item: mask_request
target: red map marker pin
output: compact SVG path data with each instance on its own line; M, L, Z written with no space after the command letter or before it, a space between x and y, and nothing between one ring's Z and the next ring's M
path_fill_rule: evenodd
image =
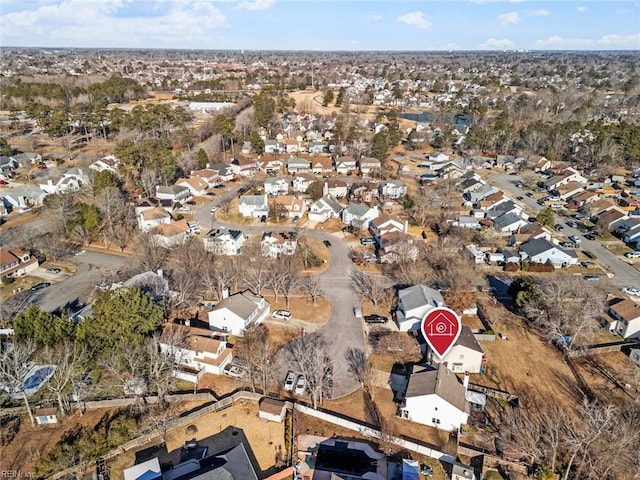
M461 321L457 314L451 309L443 307L437 307L427 312L421 324L421 330L424 337L434 353L441 361L454 345L460 335L462 326Z

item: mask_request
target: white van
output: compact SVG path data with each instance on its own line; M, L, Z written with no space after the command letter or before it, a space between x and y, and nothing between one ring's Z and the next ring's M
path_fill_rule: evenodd
M362 312L360 307L354 307L353 312L354 310L354 316L359 319L362 319Z

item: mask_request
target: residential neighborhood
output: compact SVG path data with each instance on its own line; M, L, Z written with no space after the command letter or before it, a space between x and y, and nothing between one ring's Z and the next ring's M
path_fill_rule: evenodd
M94 51L10 49L0 63L2 91L0 118L0 268L2 303L0 322L0 456L10 472L33 471L38 478L222 479L463 479L501 478L622 479L638 469L640 368L640 160L638 148L636 54L547 52L414 53L260 52ZM426 320L444 311L450 317L441 325ZM438 336L451 338L445 351L439 351Z

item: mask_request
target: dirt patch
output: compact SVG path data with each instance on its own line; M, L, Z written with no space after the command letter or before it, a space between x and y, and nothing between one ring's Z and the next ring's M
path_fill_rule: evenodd
M575 360L581 373L595 394L601 399L606 399L611 402L621 404L631 399L637 398L640 391L640 374L636 365L622 352L610 352L589 356L581 357Z
M521 398L523 407L528 402L533 404L553 398L556 403L569 409L575 408L582 397L575 378L558 350L526 326L523 319L513 314L501 305L484 303L482 307L493 324L494 332L503 334L508 340L502 340L498 337L495 342L480 342L488 361L483 374L471 374L471 382L507 391Z

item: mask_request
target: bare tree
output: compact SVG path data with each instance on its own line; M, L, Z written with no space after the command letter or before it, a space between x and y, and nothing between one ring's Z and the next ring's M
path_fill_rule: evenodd
M31 408L27 392L28 388L25 384L25 376L28 372L34 355L36 351L36 345L30 341L22 343L15 342L7 344L0 353L0 384L3 384L12 394L21 396L23 400L32 425L35 425L35 420Z
M221 300L223 296L223 290L229 288L233 284L237 284L239 270L237 267L237 260L233 257L219 257L214 260L213 265L200 273L203 286L205 290L211 292L215 295L217 300Z
M331 386L332 380L331 378L333 366L328 353L326 341L320 334L305 335L293 342L286 345L287 350L298 367L306 379L306 385L310 395L314 410L321 403L326 396Z
M146 345L146 363L145 367L147 380L150 387L156 392L159 404L162 409L167 407L166 397L175 381L174 371L181 359L179 355L180 348L184 347L186 343L186 338L184 330L179 328L166 328L162 334L157 333L152 336Z
M125 395L133 395L138 405L142 405L142 399L146 393L147 389L145 374L145 370L146 354L144 346L136 345L131 345L128 349L123 349L112 352L99 359L99 365L117 382L118 386Z
M275 259L272 265L269 283L273 290L277 301L279 292L284 296L286 308L289 308L290 299L293 294L301 285L301 281L300 272L302 268L299 261L295 256L285 255L281 255Z
M383 276L369 274L355 269L351 274L351 281L353 290L358 294L371 301L374 305L378 305L379 302L388 298L389 290L391 286L389 280Z
M151 169L146 169L141 172L140 179L140 183L144 191L147 198L151 198L155 197L156 192L156 188L160 182L160 177L156 171Z
M41 355L44 361L47 363L56 365L56 370L50 378L45 384L45 388L56 397L61 414L64 415L69 409L68 394L73 384L78 380L83 377L86 372L83 366L83 362L86 357L86 350L83 346L66 341L54 348L46 348Z
M248 243L243 250L242 258L244 270L243 277L244 283L256 294L260 295L265 288L272 283L272 267L273 259L262 256L260 244L256 242Z
M585 284L582 278L567 274L550 278L541 282L538 289L539 293L536 301L529 303L525 309L526 315L536 323L550 341L556 341L565 337L571 337L569 341L563 343L565 349L571 350L577 345L588 343L592 338L593 334L598 328L597 319L604 306L604 292L597 287Z
M274 353L274 350L270 342L269 333L268 328L264 325L254 325L249 326L244 332L244 335L239 341L237 348L237 355L243 362L247 369L248 375L248 380L253 391L256 392L256 387L262 390L262 392L267 392L270 381L271 370L270 369L270 361Z
M307 277L302 280L302 284L301 288L308 296L312 300L313 305L317 305L317 300L323 295L323 291L317 278L313 277Z

